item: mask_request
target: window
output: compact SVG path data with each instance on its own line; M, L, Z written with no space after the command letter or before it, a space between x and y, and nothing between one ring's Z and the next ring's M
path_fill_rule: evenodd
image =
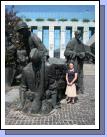
M43 28L42 37L43 43L48 50L49 48L49 27L45 26Z
M95 27L89 27L89 40L91 37L95 32Z
M65 41L66 46L67 44L72 37L72 27L66 27L66 34L65 38L66 36Z
M77 30L79 30L81 34L81 39L83 42L83 27L77 27Z
M35 33L36 35L38 31L37 30L37 26L32 26L31 28L31 32Z
M60 34L61 36L61 31L60 27L55 27L54 30L54 57L60 58L60 36L61 38Z

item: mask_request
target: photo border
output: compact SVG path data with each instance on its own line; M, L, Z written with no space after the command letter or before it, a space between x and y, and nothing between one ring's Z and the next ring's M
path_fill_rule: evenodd
M67 130L71 130L71 129L67 129ZM85 130L85 129L81 129L81 130ZM75 130L75 129L72 129L72 130ZM81 4L82 6L83 4ZM53 128L52 130L54 130ZM99 122L101 122L99 121ZM88 1L89 2L89 1ZM100 89L99 89L100 90ZM101 103L101 102L100 103ZM100 118L100 117L99 117ZM20 125L19 125L20 126ZM24 125L23 126L24 126ZM30 125L31 126L31 125ZM35 126L35 125L34 125ZM55 125L56 126L56 125ZM35 130L35 129L34 129ZM41 130L41 129L40 130ZM46 130L46 129L45 129ZM76 129L77 130L77 129ZM94 129L95 130L95 129ZM62 131L61 132L62 132Z

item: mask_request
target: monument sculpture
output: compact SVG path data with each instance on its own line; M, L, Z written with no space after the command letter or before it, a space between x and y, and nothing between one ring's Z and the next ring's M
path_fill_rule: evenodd
M57 108L58 106L58 100L59 102L64 94L66 84L65 81L66 66L63 62L63 64L56 64L56 59L48 59L48 61L44 60L43 55L42 53L35 48L33 48L30 53L30 58L31 62L25 67L24 68L22 74L22 80L20 88L20 109L21 109L26 112L29 111L31 112L29 113L49 113L52 109L53 108ZM31 106L27 105L29 103L29 101Z
M8 36L6 36L5 41L5 76L6 88L10 87L11 86L12 86L13 81L15 73L16 73L16 66L17 62L16 64L17 60L17 50L12 40L13 35L11 34Z
M80 31L76 31L75 34L75 38L74 38L68 42L67 47L66 45L66 49L64 53L64 54L67 60L67 64L68 63L72 60L74 61L74 66L78 73L77 87L78 93L84 93L84 89L83 78L83 68L84 60L89 60L87 61L92 60L90 61L94 63L95 56L93 55L95 54L92 54L90 49L88 47L88 51L86 48L86 44L85 46L80 39L81 38L81 34Z
M52 109L57 108L61 105L60 104L61 99L65 97L66 80L65 78L67 67L67 63L72 60L75 62L75 67L78 71L79 76L77 84L78 88L82 93L83 91L83 63L85 59L89 60L91 57L91 61L95 60L94 59L94 55L89 51L86 51L85 48L84 44L80 41L80 34L77 32L75 32L75 38L67 44L67 46L64 54L66 58L66 60L54 58L50 58L48 54L48 50L46 49L44 45L38 37L30 32L28 27L26 23L24 22L19 22L16 27L16 47L14 44L10 46L9 45L8 53L6 50L6 55L8 55L7 59L11 59L11 57L14 59L15 69L14 75L12 79L16 76L16 79L21 79L20 87L19 91L20 95L20 104L18 104L18 109L26 113L34 113L32 114L40 113L45 114L50 113Z

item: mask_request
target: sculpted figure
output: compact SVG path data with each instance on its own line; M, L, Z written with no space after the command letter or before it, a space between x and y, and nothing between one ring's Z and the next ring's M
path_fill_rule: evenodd
M16 39L17 51L17 73L19 74L16 79L20 79L21 77L21 75L20 75L23 69L30 61L30 51L34 48L38 49L40 53L41 51L45 57L48 57L48 52L44 45L41 41L36 34L31 33L29 29L27 24L24 22L20 21L20 23L19 21L16 27L16 33L17 33L16 37L17 41Z
M95 57L91 52L89 48L88 47L88 51L85 47L86 47L82 42L80 39L81 35L80 31L76 31L75 33L75 37L71 40L69 41L66 47L66 49L64 53L65 56L67 60L67 64L68 63L72 60L74 61L74 67L78 73L77 87L78 93L84 93L84 89L83 78L83 68L84 60L87 59L88 61L91 60L93 61L95 58Z
M35 48L31 50L30 54L30 58L31 62L25 67L24 68L22 72L22 79L20 87L20 109L24 110L26 111L30 109L30 112L33 113L38 113L41 109L42 102L42 98L44 93L44 84L43 82L44 78L42 74L43 74L43 65L42 60L43 56L43 52L39 51L39 50ZM28 107L29 101L31 106Z

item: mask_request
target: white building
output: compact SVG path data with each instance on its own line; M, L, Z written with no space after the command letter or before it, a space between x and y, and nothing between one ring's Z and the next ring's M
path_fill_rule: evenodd
M95 28L95 22L91 21L90 22L76 21L28 21L30 22L26 22L31 29L31 31L37 34L38 36L42 41L49 51L50 58L51 57L57 57L64 58L64 53L66 46L67 42L74 37L74 33L76 30L80 30L82 33L82 39L84 44L85 44L89 41L90 37L94 34Z

